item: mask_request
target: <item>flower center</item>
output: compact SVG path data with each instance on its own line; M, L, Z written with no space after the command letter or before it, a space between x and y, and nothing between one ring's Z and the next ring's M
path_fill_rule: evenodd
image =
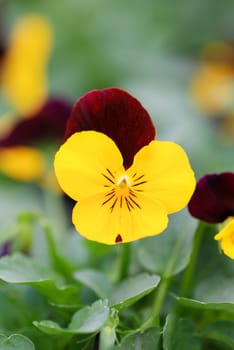
M117 182L117 184L120 188L125 189L125 188L130 186L130 182L128 176L125 174L120 177L120 178Z
M108 205L111 213L113 212L114 208L126 209L130 212L135 209L141 209L139 202L139 197L138 199L139 194L136 192L143 192L144 190L141 186L147 182L144 179L145 175L138 175L136 172L131 178L126 174L121 175L117 180L113 173L110 169L106 169L106 173L101 174L106 179L104 187L110 189L105 193L104 198L102 205Z

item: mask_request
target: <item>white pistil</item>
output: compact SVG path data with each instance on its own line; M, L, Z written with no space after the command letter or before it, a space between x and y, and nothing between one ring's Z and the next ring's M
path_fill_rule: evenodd
M130 186L130 181L127 175L125 174L121 176L117 182L117 185L121 188L125 188Z

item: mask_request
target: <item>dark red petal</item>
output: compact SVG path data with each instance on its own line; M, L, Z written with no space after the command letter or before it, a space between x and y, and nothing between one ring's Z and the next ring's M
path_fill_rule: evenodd
M6 48L3 42L2 43L0 38L0 65L1 63L1 62L4 57L6 50Z
M8 135L0 139L0 147L4 147L13 146L21 144L26 145L30 145L44 140L51 139L55 140L59 143L62 143L64 135L67 120L70 114L72 109L72 105L68 102L57 98L52 98L48 100L38 113L25 119L20 119L15 125Z
M114 140L122 154L125 168L127 168L132 164L134 156L142 147L150 143L155 137L155 128L148 113L138 100L125 91L117 88L109 88L101 90L95 90L88 93L83 96L76 102L71 115L68 121L65 136L65 140L77 131L94 130L105 134Z
M191 215L204 221L211 223L215 223L222 222L230 216L234 216L234 173L230 172L226 172L218 174L209 174L202 177L198 182L194 193L189 203L188 207Z
M13 245L9 242L8 242L4 243L4 244L0 246L0 257L2 257L6 255L10 254L11 250L11 245Z
M0 5L0 63L1 65L1 61L6 51L7 45L4 36L5 26L4 19L5 19L3 15L3 6L1 2Z

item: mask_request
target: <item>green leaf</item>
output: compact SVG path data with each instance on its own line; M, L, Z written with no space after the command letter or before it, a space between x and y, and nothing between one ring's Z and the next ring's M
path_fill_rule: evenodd
M202 336L206 338L222 345L223 347L221 348L230 349L234 349L234 324L233 322L225 321L218 321L216 322L211 324L206 327L202 332Z
M168 314L163 330L163 350L200 350L202 349L201 345L201 341L196 332L195 326L191 320L184 319L180 319L174 314Z
M161 348L160 339L161 337L160 332L160 328L159 328L153 327L155 328L150 328L143 332L139 332L125 337L120 344L120 345L115 347L116 350L160 350Z
M141 240L137 245L137 252L139 260L142 266L151 272L156 273L167 278L173 275L177 274L185 268L189 260L192 247L193 238L196 222L185 210L170 217L169 226L167 230L160 235Z
M75 278L86 286L93 290L100 298L107 298L113 286L109 279L105 276L105 274L99 271L91 269L82 269L84 270L80 270L74 274Z
M201 301L212 303L228 303L233 304L234 302L233 284L234 280L234 276L224 275L225 271L221 272L217 270L216 275L214 270L214 275L210 276L205 280L198 285L195 290L195 298ZM232 267L233 269L233 264Z
M57 286L55 282L51 278L56 277L47 268L41 265L35 260L29 257L24 256L18 253L12 255L4 257L0 259L0 279L4 280L4 281L9 283L24 284L33 286L54 303L63 304L68 304L77 303L77 288L74 286Z
M33 320L38 319L45 318L48 312L48 304L45 299L38 293L33 289L26 286L18 285L14 285L1 282L0 295L0 330L8 334L15 332L16 333L20 330L31 326ZM28 338L32 339L31 337Z
M98 331L105 323L107 320L109 316L109 309L107 305L107 301L97 300L99 301L94 302L91 306L87 306L80 310L76 312L72 318L71 322L68 327L70 330L76 333L90 333Z
M47 334L65 334L63 333L72 334L83 334L96 332L100 330L107 320L109 316L109 309L107 305L107 301L99 300L95 302L90 306L86 306L78 311L74 314L70 323L67 328L61 328L56 322L49 320L44 320L39 322L37 321L33 322L34 325L42 331Z
M234 304L232 303L222 303L216 302L218 303L213 303L205 302L187 298L183 298L179 297L176 296L175 298L179 304L186 308L198 309L199 310L205 310L203 311L209 310L224 311L230 313L234 313Z
M136 276L128 278L122 281L119 285L115 286L113 291L109 297L109 304L119 309L122 309L127 307L134 303L148 294L155 288L156 288L160 281L160 277L156 275L150 275L146 273L143 273Z
M51 320L45 320L41 321L35 321L34 320L33 325L43 332L49 335L54 335L68 333L74 334L66 329L59 326L59 324Z
M0 335L0 348L3 350L35 350L34 344L33 344L31 340L24 336L19 334L13 334L12 336L6 337L2 335Z
M32 283L40 281L49 279L49 273L40 265L34 260L19 253L16 253L11 255L4 257L0 259L0 278L5 281L9 283Z

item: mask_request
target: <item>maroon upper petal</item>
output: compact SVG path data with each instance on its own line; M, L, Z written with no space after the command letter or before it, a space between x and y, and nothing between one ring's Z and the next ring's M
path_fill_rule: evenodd
M68 120L65 136L66 139L76 132L87 130L94 130L105 134L114 140L122 154L125 168L127 168L132 164L134 156L140 149L154 139L156 131L151 119L148 113L138 100L125 91L117 88L107 88L102 90L94 90L81 97L76 103Z
M1 62L4 56L6 51L6 47L3 42L2 43L0 38L0 65L1 63Z
M62 100L58 98L50 98L46 103L36 114L25 119L21 119L17 122L12 130L6 135L0 139L0 147L5 147L19 145L30 145L44 140L51 139L55 140L59 143L62 143L64 135L67 120L70 114L72 109L72 105L68 101Z
M189 203L188 207L191 215L204 221L211 223L215 223L222 222L230 216L234 216L234 173L230 172L226 172L218 174L209 174L202 177L198 182L194 193Z

